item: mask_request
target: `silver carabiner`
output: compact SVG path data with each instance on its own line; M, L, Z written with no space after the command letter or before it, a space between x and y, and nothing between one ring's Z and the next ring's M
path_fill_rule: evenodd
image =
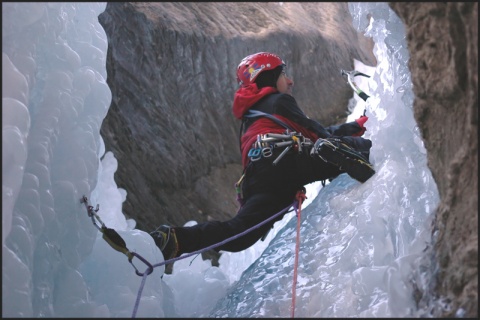
M270 147L266 147L262 149L262 155L267 158L272 156L273 155L272 148Z

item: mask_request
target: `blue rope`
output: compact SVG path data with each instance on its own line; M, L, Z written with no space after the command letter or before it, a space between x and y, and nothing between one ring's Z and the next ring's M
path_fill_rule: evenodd
M140 301L141 293L145 284L146 278L149 274L153 272L153 268L190 257L220 246L231 241L236 239L260 227L270 221L274 219L282 214L286 213L290 207L294 207L296 212L298 208L298 200L295 200L292 204L288 206L269 218L254 226L238 234L213 245L191 253L185 254L179 257L173 258L162 262L149 267L146 272L142 274L137 271L136 274L143 277L134 307L132 318L135 318L138 308ZM134 255L140 258L138 254L134 253Z
M150 273L145 272L143 275L141 284L139 290L137 294L136 303L135 301L134 309L132 314L132 318L135 318L139 305L140 301L141 294L143 290L146 280L146 279L149 274Z

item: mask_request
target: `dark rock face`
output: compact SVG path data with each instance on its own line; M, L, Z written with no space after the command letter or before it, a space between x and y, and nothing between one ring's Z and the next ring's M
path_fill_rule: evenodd
M108 151L113 151L120 164L114 180L129 193L123 211L138 222L137 228L149 230L161 223L183 225L187 220L226 219L234 215L237 209L233 185L241 175L238 135L239 123L230 112L235 89L235 68L243 57L256 51L271 51L280 54L287 63L289 73L295 81L295 96L307 114L327 125L343 120L346 114L345 106L352 93L339 74L339 68L352 69L352 58L372 66L377 63L371 51L373 43L354 31L346 3L284 3L283 7L276 3L108 3L105 12L98 17L110 40L107 61L108 83L112 91L112 104L100 130ZM435 309L435 317L453 317L460 308L459 316L478 318L478 22L478 3L390 3L389 4L406 25L410 57L409 66L416 96L414 104L415 117L422 132L428 154L429 166L438 186L441 199L433 229L437 238L433 255L439 269L430 295L449 298L452 310Z
M235 69L242 58L249 54L261 51L276 52L286 61L288 74L295 80L294 94L303 110L311 117L329 125L343 121L347 115L347 104L352 95L352 91L340 74L340 69L353 70L353 58L373 67L377 62L372 52L373 42L356 31L351 24L351 17L346 3L200 3L109 3L98 19L108 36L107 81L112 91L112 103L100 130L108 152L112 150L119 164L115 179L118 186L127 190L128 195L123 209L125 214L137 220L137 228L148 231L163 223L182 225L190 220L227 219L235 215L238 208L234 186L242 173L239 146L239 133L240 121L234 118L231 111L234 93L237 88Z
M400 3L392 2L390 6L406 25L407 39L410 55L409 65L416 98L414 102L415 117L422 132L428 154L428 163L437 184L441 199L434 224L434 229L438 235L434 255L439 269L433 286L437 296L444 297L452 302L451 310L435 310L435 317L467 317L478 318L478 3Z

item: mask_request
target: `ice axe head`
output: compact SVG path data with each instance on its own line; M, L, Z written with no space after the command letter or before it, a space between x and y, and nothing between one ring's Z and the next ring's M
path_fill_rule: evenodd
M341 75L347 77L347 80L349 84L354 91L360 97L365 101L370 97L366 94L359 88L358 87L354 81L354 77L357 76L361 76L368 77L369 79L370 76L355 70L351 71L346 71L342 69L341 70Z

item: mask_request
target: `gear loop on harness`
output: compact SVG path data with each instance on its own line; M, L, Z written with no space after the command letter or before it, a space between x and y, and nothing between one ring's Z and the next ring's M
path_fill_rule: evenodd
M263 157L270 157L273 155L273 151L280 148L285 148L276 158L272 163L275 165L292 149L299 153L303 153L304 147L309 147L313 145L312 141L301 134L294 131L289 132L288 131L284 134L269 133L257 135L257 139L249 151L248 155L251 161L256 161Z

